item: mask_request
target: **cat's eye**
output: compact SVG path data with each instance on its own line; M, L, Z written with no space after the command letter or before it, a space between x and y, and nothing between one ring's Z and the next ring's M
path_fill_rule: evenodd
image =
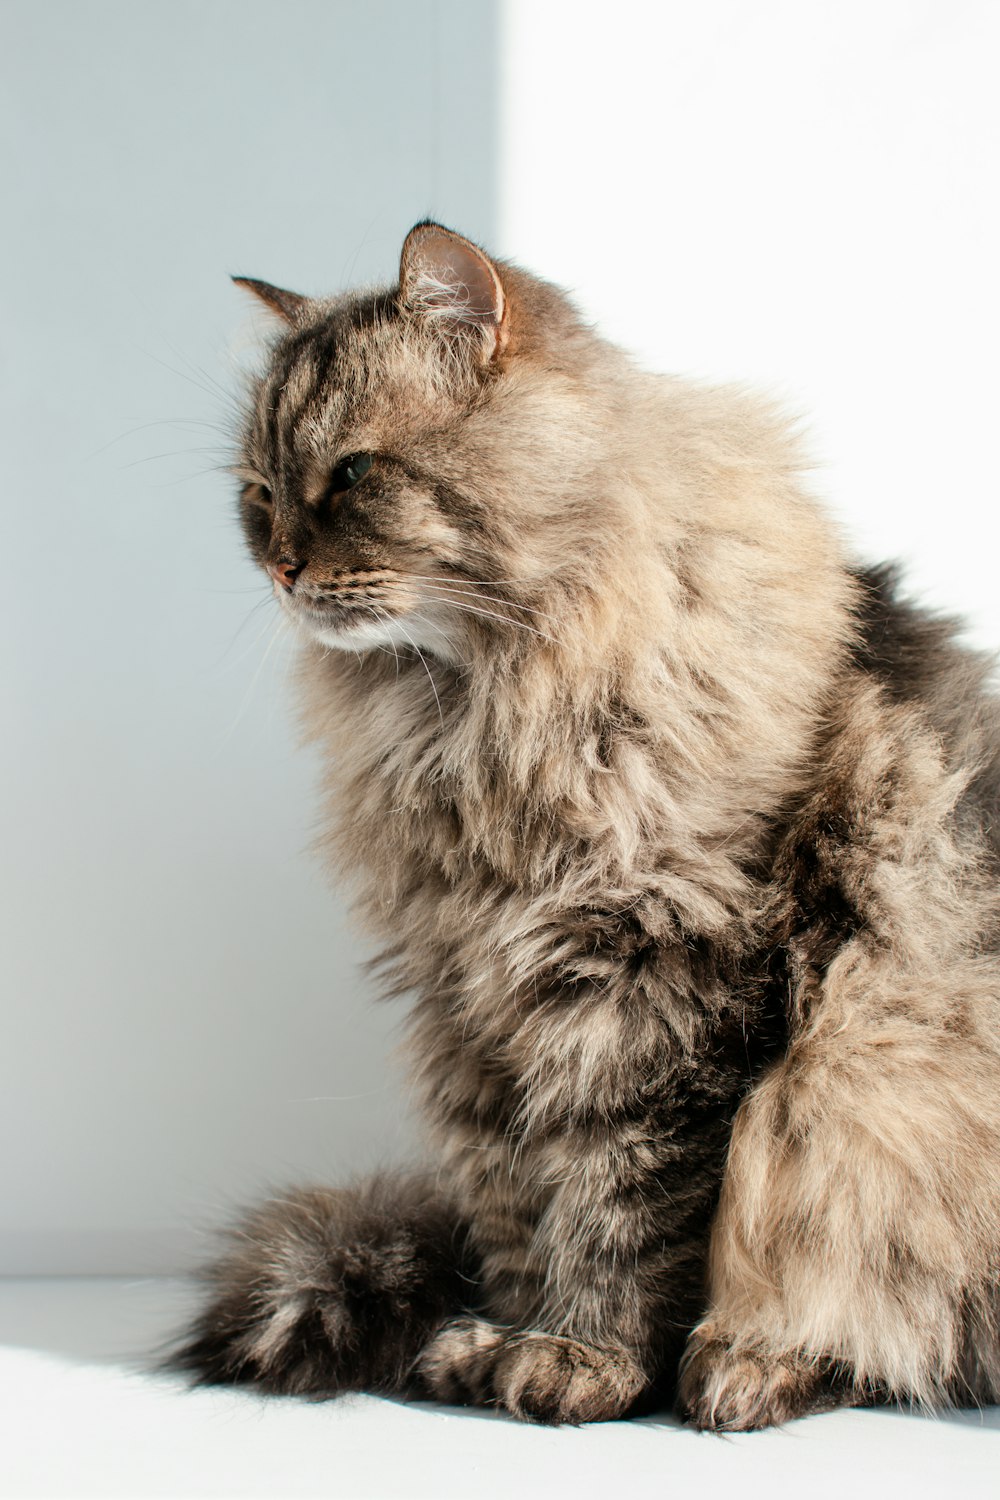
M244 485L242 492L242 498L245 503L270 511L273 505L273 499L271 491L268 487L259 482L252 482Z
M351 489L359 483L372 467L373 455L368 452L347 456L335 468L331 476L329 491L331 495L339 494Z

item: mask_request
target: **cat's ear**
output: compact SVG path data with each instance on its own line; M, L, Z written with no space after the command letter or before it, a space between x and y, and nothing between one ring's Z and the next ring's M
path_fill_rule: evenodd
M471 337L479 342L484 365L503 351L508 337L507 301L499 273L489 257L472 242L438 224L429 221L418 224L408 235L402 249L400 272L400 297L404 306L417 315L432 320L448 339Z
M247 289L290 326L297 321L308 304L309 299L299 294L279 288L260 280L241 276L232 276L232 282Z

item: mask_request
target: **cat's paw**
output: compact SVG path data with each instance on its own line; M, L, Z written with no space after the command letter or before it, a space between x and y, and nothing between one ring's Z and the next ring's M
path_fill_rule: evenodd
M629 1410L648 1386L647 1377L627 1351L602 1349L567 1337L534 1331L516 1333L475 1318L463 1318L446 1325L421 1355L418 1368L426 1385L439 1400L456 1403L499 1404L519 1418L546 1423L578 1423L615 1419Z
M442 1402L455 1405L486 1405L494 1401L494 1373L498 1357L510 1334L508 1330L474 1317L464 1317L448 1322L422 1352L417 1363L417 1373L432 1395Z
M567 1337L529 1331L511 1339L500 1354L494 1378L496 1398L515 1416L539 1422L576 1424L620 1418L633 1406L649 1384L645 1373L627 1351L596 1347Z
M734 1346L730 1340L715 1336L708 1324L692 1333L682 1362L679 1389L680 1406L692 1423L701 1430L746 1431L780 1424L796 1418L845 1403L830 1379L829 1365L794 1354L769 1356L753 1347Z

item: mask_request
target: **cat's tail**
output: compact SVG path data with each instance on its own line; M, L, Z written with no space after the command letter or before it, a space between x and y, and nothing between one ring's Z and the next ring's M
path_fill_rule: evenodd
M444 1321L474 1305L476 1284L466 1227L452 1204L427 1179L382 1175L346 1190L302 1189L264 1203L230 1233L228 1250L206 1273L210 1298L185 1337L164 1361L165 1368L186 1373L200 1384L252 1384L267 1392L325 1396L348 1390L397 1391L405 1388L419 1353Z

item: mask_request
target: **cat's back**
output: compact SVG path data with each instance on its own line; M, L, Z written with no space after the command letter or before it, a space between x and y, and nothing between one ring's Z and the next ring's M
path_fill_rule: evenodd
M854 567L851 571L857 586L852 660L866 681L875 683L888 701L929 726L940 744L944 768L965 783L956 811L968 837L980 840L1000 860L1000 701L996 694L994 654L975 650L962 640L963 621L930 611L908 597L900 568L886 565Z

